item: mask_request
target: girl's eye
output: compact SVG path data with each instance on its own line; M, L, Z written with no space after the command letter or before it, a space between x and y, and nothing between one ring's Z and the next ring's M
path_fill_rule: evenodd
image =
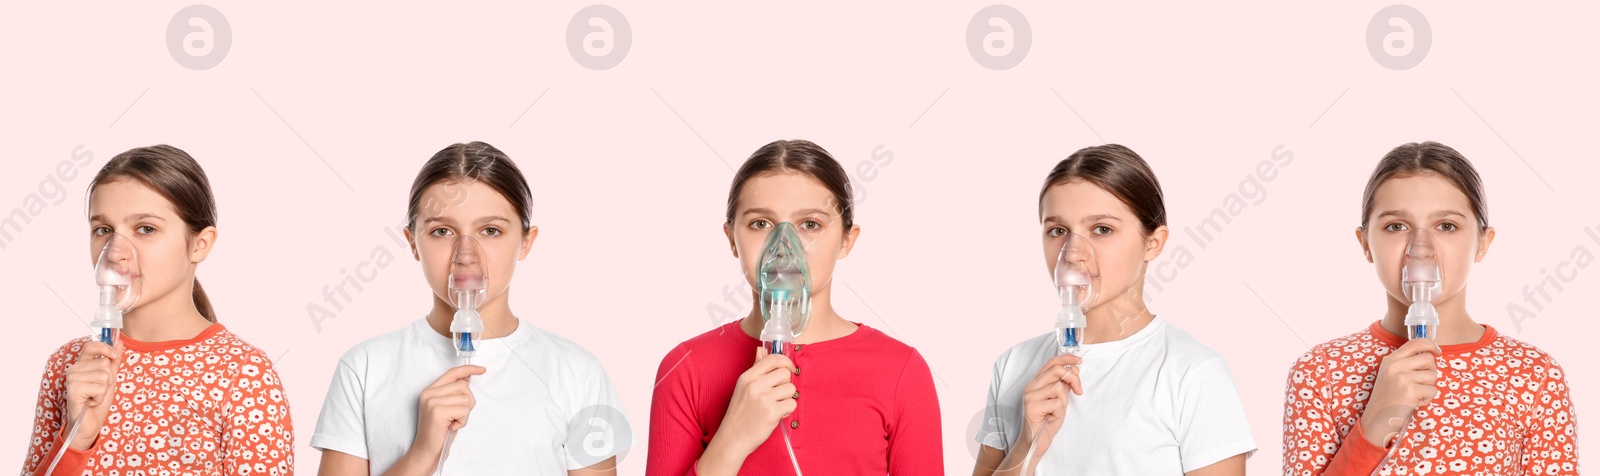
M819 229L822 227L821 223L814 220L806 220L801 223L801 228L808 231L814 231Z
M481 233L485 235L490 237L499 236L502 232L500 229L491 227L489 228L485 228Z
M1385 226L1384 229L1391 232L1402 232L1408 229L1405 224L1397 223L1392 223Z
M1437 229L1444 232L1452 232L1457 230L1458 226L1453 223L1445 222L1438 225Z
M92 235L98 237L107 235L111 233L110 227L100 226L92 229Z
M447 228L438 228L431 231L430 235L438 237L450 236L454 233L451 230Z
M152 234L156 231L154 227L147 225L142 225L136 228L136 232L140 234L147 235Z
M771 223L769 221L762 219L758 219L751 222L750 227L758 230L765 229L771 227Z
M1091 232L1096 235L1106 235L1112 232L1112 230L1110 227L1103 225L1098 225L1091 229Z
M1066 230L1061 227L1052 227L1047 232L1048 236L1053 237L1058 237L1062 236L1066 234Z

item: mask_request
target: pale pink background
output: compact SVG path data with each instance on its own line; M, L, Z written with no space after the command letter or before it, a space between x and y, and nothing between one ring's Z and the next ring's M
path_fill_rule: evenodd
M1155 298L1152 309L1227 356L1261 450L1248 463L1254 475L1279 472L1281 399L1288 366L1310 345L1360 330L1381 312L1382 292L1352 237L1364 180L1379 156L1398 143L1436 139L1462 150L1485 175L1499 240L1473 274L1470 308L1477 319L1549 351L1566 364L1585 443L1600 436L1590 412L1600 406L1593 317L1600 270L1586 269L1517 333L1504 308L1580 247L1600 253L1583 229L1600 226L1592 139L1597 128L1596 7L1417 2L1433 27L1433 51L1419 67L1404 71L1385 70L1365 50L1365 27L1384 3L1122 6L1017 2L1033 27L1032 53L1017 68L995 72L976 64L964 45L966 26L983 2L901 2L891 5L720 2L694 6L644 2L613 2L633 27L632 51L619 67L602 72L583 68L568 54L564 37L579 2L431 7L213 3L231 22L234 46L222 65L202 72L181 68L164 47L165 26L185 2L12 5L0 20L6 70L0 112L7 147L0 182L0 214L8 214L80 144L95 153L60 203L49 207L0 253L0 294L18 327L3 352L8 383L0 393L0 464L19 464L27 442L40 367L49 351L83 332L92 299L82 195L89 176L110 157L131 147L168 142L193 153L207 169L220 201L221 239L199 274L227 326L276 358L296 416L298 471L313 475L319 455L307 445L336 359L351 345L420 318L429 299L418 267L383 230L402 219L408 185L424 159L454 141L485 140L507 151L530 176L541 235L517 276L512 304L522 318L582 344L603 360L642 442L647 431L650 390L659 360L672 345L717 326L706 310L741 280L720 229L731 168L768 140L815 139L853 171L881 145L895 156L872 180L851 172L868 194L858 211L863 237L835 276L834 304L845 317L881 329L922 351L937 377L949 474L970 472L972 422L981 410L993 359L1008 346L1048 330L1055 308L1037 239L1036 192L1050 166L1077 148L1107 142L1128 144L1150 160L1165 186L1174 241L1196 255ZM1203 251L1187 233L1281 145L1294 153L1259 204L1251 204ZM319 335L305 307L376 252L398 257ZM643 473L642 445L622 461L623 474ZM641 261L659 265L658 276L637 277Z

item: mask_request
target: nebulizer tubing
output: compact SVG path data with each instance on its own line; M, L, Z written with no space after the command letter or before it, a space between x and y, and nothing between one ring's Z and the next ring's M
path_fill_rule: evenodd
M1067 355L1081 356L1082 337L1087 325L1085 313L1094 303L1098 286L1099 272L1094 250L1089 240L1082 235L1069 234L1059 253L1053 272L1054 283L1057 288L1061 306L1056 316L1055 325L1056 356ZM1048 419L1043 419L1035 432L1020 467L1022 474L1027 474L1038 444L1044 430L1048 425Z
M1424 230L1416 230L1410 236L1401 270L1401 291L1410 302L1404 323L1408 340L1422 338L1435 339L1440 319L1433 302L1442 288L1442 272L1437 260L1438 246L1437 241L1431 232ZM1407 430L1415 414L1415 409L1406 417L1397 436L1392 442L1385 455L1371 474L1377 475L1387 463L1393 459L1404 440L1408 437Z
M483 261L484 255L480 244L470 236L461 235L455 241L447 284L447 296L452 306L456 308L450 327L452 343L460 366L470 365L485 328L483 320L478 311L487 295L488 284ZM441 476L458 429L450 429L447 435L439 456L435 474Z
M90 324L91 332L90 338L113 347L123 326L123 314L132 309L138 300L142 281L138 266L137 253L131 240L118 233L111 233L100 252L95 265L95 277L99 292L98 304ZM64 435L62 447L58 449L45 474L53 473L90 410L86 406L81 414L70 422L68 432Z
M758 300L764 321L761 340L769 354L785 355L788 348L805 329L809 322L811 285L804 247L796 228L791 222L781 222L767 236L758 265L757 275ZM802 475L788 426L779 424L790 459L797 476Z

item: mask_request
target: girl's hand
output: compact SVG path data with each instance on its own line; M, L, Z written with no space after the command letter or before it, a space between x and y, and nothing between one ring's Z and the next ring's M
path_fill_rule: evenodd
M1023 425L1019 443L1012 448L1025 451L1028 446L1037 444L1036 453L1043 453L1053 440L1053 436L1059 431L1066 410L1068 392L1078 395L1084 394L1077 366L1083 361L1080 357L1064 353L1048 360L1037 374L1025 387L1023 397ZM1032 441L1037 432L1038 442ZM1042 434L1039 428L1044 425Z
M765 348L758 348L754 365L738 377L725 417L713 439L722 441L734 454L748 455L768 439L779 422L794 412L797 406L795 399L796 387L791 381L795 367L790 359L783 355L769 355Z
M1438 375L1435 358L1441 351L1432 340L1424 338L1411 340L1384 358L1380 364L1372 393L1359 423L1367 440L1379 447L1388 447L1390 440L1397 436L1417 409L1427 405L1439 393L1435 385Z
M82 451L91 447L97 438L115 398L116 378L124 349L119 339L114 347L92 339L83 345L76 362L65 371L67 413L69 423L81 421L78 433L64 436L71 448Z

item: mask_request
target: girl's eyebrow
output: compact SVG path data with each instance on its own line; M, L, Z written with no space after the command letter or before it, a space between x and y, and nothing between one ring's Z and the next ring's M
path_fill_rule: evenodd
M1463 213L1452 209L1436 211L1429 215L1432 218L1440 218L1450 216L1456 216L1464 219L1467 216ZM1377 219L1391 216L1401 218L1411 218L1412 216L1409 212L1402 210L1386 210L1377 215Z
M1080 222L1085 223L1089 223L1097 221L1113 221L1122 222L1121 218L1108 214L1096 214L1081 218ZM1067 223L1066 219L1056 216L1049 216L1044 219L1044 223L1051 223L1058 224Z
M474 224L483 224L495 222L506 222L510 224L511 220L500 216L490 216L486 217L482 217L474 221ZM456 223L454 219L447 217L439 216L437 217L429 217L423 220L423 223L427 223L438 222L448 224L452 224Z
M135 213L127 216L124 220L129 222L147 219L153 219L159 221L166 222L165 218L155 214L147 213ZM108 222L109 221L104 215L96 214L89 217L90 221Z
M811 208L796 210L793 216L813 215L811 214L824 215L831 215L831 213L821 209ZM777 215L773 210L765 208L751 208L744 211L741 215L759 214L768 215Z

